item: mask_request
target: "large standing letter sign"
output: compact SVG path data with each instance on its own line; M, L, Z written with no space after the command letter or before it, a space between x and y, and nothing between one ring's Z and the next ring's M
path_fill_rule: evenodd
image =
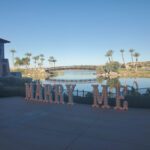
M72 85L68 84L69 85L66 85L68 96L68 104L71 104L72 106L73 102L73 92L76 85Z
M34 100L34 94L33 83L32 82L30 83L25 83L26 95L25 100L31 101Z
M35 98L37 102L42 102L43 98L42 97L42 90L40 82L38 82L40 81L36 82L36 89Z
M32 83L26 83L25 86L26 91L25 100L29 101L33 101L51 103L60 104L64 104L63 94L64 90L62 85L60 84L51 85L49 84L45 84L42 86L39 81L35 83L31 82ZM110 107L108 103L108 86L106 85L102 85L102 92L103 93L99 94L98 86L100 85L96 84L94 84L92 85L93 89L93 102L92 107L97 107L101 106L101 108L109 109ZM125 98L120 94L120 84L117 84L115 88L116 90L116 105L114 108L114 109L119 110L128 110L128 102L126 101L123 102L123 108L121 105L121 100ZM73 92L75 88L76 85L67 84L66 86L68 97L68 104L73 104ZM124 95L127 93L127 87L124 87L124 91L123 89Z
M98 85L92 85L93 89L93 96L94 100L93 98L93 103L92 107L99 107L98 103L99 104L102 104L102 100L99 94Z
M116 87L116 107L115 105L114 109L121 110L122 110L121 104L121 100L125 98L124 97L120 95L120 84L117 84Z
M107 109L111 107L108 105L108 96L107 92L108 94L107 89L108 88L107 85L102 85L102 92L101 96L100 96L98 88L98 85L92 85L93 89L93 96L94 100L93 98L93 103L92 107L99 107L100 104L104 104L102 106L102 108L107 108Z
M128 110L128 103L129 102L125 101L123 103L123 110ZM127 85L125 85L123 90L123 94L126 95L127 95L128 90Z
M104 108L109 109L110 107L108 103L108 86L106 85L102 85L103 88L102 93L102 98L104 105L103 103L102 108Z
M52 86L48 84L44 84L44 98L45 102L49 102L52 103L53 102L52 95Z
M63 95L63 86L59 84L60 85L55 84L57 85L54 85L55 95L55 99L54 103L56 104L60 104L58 103L63 104L64 104ZM60 100L59 102L59 98L60 96Z

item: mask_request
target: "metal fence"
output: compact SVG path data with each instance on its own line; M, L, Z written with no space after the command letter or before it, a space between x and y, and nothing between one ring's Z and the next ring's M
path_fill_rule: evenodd
M131 87L131 88L128 89L126 95L122 89L120 91L120 95L124 96L127 95L149 95L150 97L150 88L143 88L135 89ZM74 90L73 95L74 96L80 97L84 97L93 96L93 92L92 91L78 90ZM115 98L116 97L116 93L114 92L112 92L108 90L108 97L111 98ZM64 91L65 94L67 94L66 88ZM101 95L102 93L100 90L99 94Z

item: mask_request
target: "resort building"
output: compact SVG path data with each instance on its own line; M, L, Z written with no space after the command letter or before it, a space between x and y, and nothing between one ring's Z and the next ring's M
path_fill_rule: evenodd
M1 38L0 39L0 77L3 77L9 75L10 73L9 63L8 59L5 58L4 49L4 44L6 43L10 43L10 41L5 40Z

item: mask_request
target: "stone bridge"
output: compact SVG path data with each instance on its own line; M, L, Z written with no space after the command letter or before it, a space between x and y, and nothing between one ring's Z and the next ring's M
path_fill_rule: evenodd
M93 66L95 65L91 66L61 66L55 67L45 68L46 73L47 72L61 70L96 70L96 67L98 66Z

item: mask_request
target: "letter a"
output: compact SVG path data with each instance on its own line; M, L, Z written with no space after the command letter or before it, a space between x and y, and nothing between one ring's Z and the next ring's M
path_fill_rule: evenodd
M42 88L40 82L38 82L40 81L36 82L36 89L35 98L37 102L42 102L43 101L42 94Z

